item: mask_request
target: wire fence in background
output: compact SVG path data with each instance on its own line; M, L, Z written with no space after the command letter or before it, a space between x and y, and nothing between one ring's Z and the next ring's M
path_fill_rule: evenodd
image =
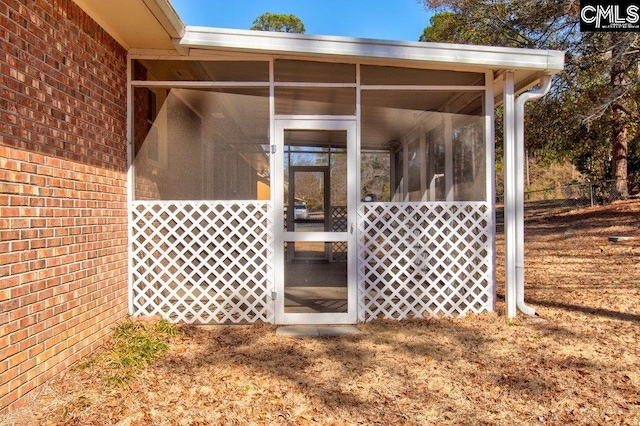
M617 199L616 185L617 179L592 182L578 183L572 183L552 188L525 192L525 216L528 218L542 216L547 214L573 210L607 204ZM501 193L497 198L498 207L497 212L497 223L503 223L503 210L501 205L503 202L503 196Z
M577 183L572 183L557 187L540 190L525 192L525 201L564 200L564 204L568 207L573 207L577 208L584 207L592 207L599 204L607 204L617 199L616 185L617 179L593 182Z

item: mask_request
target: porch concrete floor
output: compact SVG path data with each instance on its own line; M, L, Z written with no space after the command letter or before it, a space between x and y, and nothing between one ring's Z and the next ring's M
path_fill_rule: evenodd
M292 261L285 264L285 313L338 313L347 311L347 290L346 263L319 261Z

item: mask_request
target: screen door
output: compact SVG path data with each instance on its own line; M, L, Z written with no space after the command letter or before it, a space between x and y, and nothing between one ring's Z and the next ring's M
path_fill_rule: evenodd
M293 120L276 120L276 170L277 176L275 201L277 214L282 211L281 220L276 220L276 322L283 324L342 324L355 323L356 319L355 234L353 227L355 219L355 157L355 123L350 120Z

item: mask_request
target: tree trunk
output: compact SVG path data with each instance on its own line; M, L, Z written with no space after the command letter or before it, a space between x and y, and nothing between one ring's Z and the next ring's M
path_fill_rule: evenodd
M611 128L612 132L611 136L612 144L612 166L611 170L613 179L615 179L613 194L614 198L625 199L628 197L627 175L627 164L629 132L628 126L629 122L628 111L625 98L620 96L612 104L612 124ZM615 94L623 94L626 86L629 82L625 60L621 46L624 33L612 33L612 48L611 83L612 92Z

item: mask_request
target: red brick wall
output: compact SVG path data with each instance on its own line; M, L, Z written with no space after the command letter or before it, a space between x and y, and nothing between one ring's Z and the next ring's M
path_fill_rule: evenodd
M102 344L111 324L126 315L127 299L126 112L126 52L70 0L0 0L0 197L0 411L18 404L24 395Z

